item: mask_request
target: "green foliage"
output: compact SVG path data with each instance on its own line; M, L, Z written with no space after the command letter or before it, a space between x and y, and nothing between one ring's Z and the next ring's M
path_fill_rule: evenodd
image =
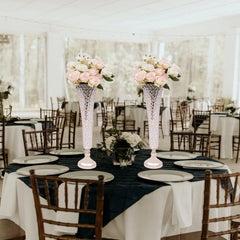
M103 77L106 81L111 82L113 81L113 79L104 75L103 76ZM113 77L114 77L114 75L110 76Z

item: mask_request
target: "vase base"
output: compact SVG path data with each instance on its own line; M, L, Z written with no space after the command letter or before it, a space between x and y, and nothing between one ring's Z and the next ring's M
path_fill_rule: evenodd
M78 167L84 169L92 169L96 168L97 165L96 162L89 157L84 157L82 160L78 161Z
M157 169L162 167L163 165L162 161L161 161L157 158L152 156L144 162L144 166L147 168L152 169Z

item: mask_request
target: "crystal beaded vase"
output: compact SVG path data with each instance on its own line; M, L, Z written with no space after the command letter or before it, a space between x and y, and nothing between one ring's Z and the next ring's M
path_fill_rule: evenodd
M156 149L158 148L159 140L159 121L160 107L161 99L163 88L157 86L153 84L144 84L143 87L144 97L145 99L147 112L149 129L149 145L152 151L151 152L151 157L144 162L144 167L154 169L161 168L163 164L162 163L156 156Z
M88 169L92 169L96 167L96 163L90 156L90 150L92 146L92 142L93 120L93 113L94 101L96 93L96 87L92 87L87 84L81 84L77 86L77 90L79 101L81 113L82 125L83 143L83 147L85 151L85 155L83 159L82 159L78 162L78 166L79 168Z

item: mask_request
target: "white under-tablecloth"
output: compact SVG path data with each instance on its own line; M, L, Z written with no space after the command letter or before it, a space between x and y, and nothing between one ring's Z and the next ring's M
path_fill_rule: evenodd
M232 159L233 158L232 151L232 138L234 134L238 135L238 132L239 120L233 117L222 116L218 115L212 115L211 118L211 133L221 135L221 158L228 158ZM213 153L217 156L217 152Z
M136 128L140 127L140 135L142 135L143 137L144 125L144 121L147 121L147 112L145 108L134 106L126 106L126 119L136 120L135 121L135 126ZM163 131L164 135L169 135L169 129L170 113L170 109L167 107L162 113L162 123Z
M103 237L125 240L158 240L164 236L170 236L176 234L201 230L204 181L191 182L192 194L191 202L192 208L192 224L190 227L180 228L178 224L173 222L173 192L171 186L162 187L146 195L106 225L103 229ZM21 226L26 231L26 240L38 240L37 219L36 221L35 209L31 190L27 185L17 178L16 173L5 174L3 185L2 198L2 203L0 207L0 218L10 218ZM224 215L230 211L229 209L222 209L211 212L212 216L216 217ZM221 223L222 224L217 226L210 230L224 229L226 223ZM213 184L211 198L212 200L216 199L215 194L216 192ZM49 211L49 216L54 219L57 214L53 211ZM12 198L11 204L6 204L10 198ZM54 231L49 225L48 231Z
M21 157L25 156L24 146L22 134L22 130L28 131L32 131L34 130L32 127L18 124L20 125L6 126L5 130L5 148L9 149L8 150L8 159L9 163L11 163L13 159L18 158L16 157ZM42 130L42 124L40 123L36 123L35 126L35 130Z

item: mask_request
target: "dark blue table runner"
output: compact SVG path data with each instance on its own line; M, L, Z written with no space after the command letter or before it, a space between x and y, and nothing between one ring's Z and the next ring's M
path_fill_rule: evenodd
M105 184L104 191L104 209L103 224L104 226L124 211L143 197L143 196L152 192L160 187L167 186L168 184L160 182L150 181L142 179L137 176L138 172L148 170L143 164L146 159L150 156L150 150L140 150L136 155L135 160L131 166L121 168L113 165L111 157L107 156L97 161L97 168L93 170L105 171L111 173L115 176L114 180ZM83 156L60 156L57 164L62 165L68 166L70 169L70 171L82 171L77 167L77 163ZM190 180L191 182L203 180L206 171L202 170L184 169L184 171L193 174L194 178ZM174 170L182 170L182 168L173 164L175 162L171 160L163 160L163 169ZM6 170L7 173L15 172L18 169L24 167L23 165L15 164L10 164ZM94 149L90 152L93 159L98 159L97 155L99 154L98 150ZM220 174L227 173L227 170L222 169L216 170L212 170L213 174ZM31 188L29 177L24 177L20 179L27 185ZM199 157L196 159L203 160L212 160L204 157ZM56 162L51 163L56 164ZM91 190L95 191L94 189Z

